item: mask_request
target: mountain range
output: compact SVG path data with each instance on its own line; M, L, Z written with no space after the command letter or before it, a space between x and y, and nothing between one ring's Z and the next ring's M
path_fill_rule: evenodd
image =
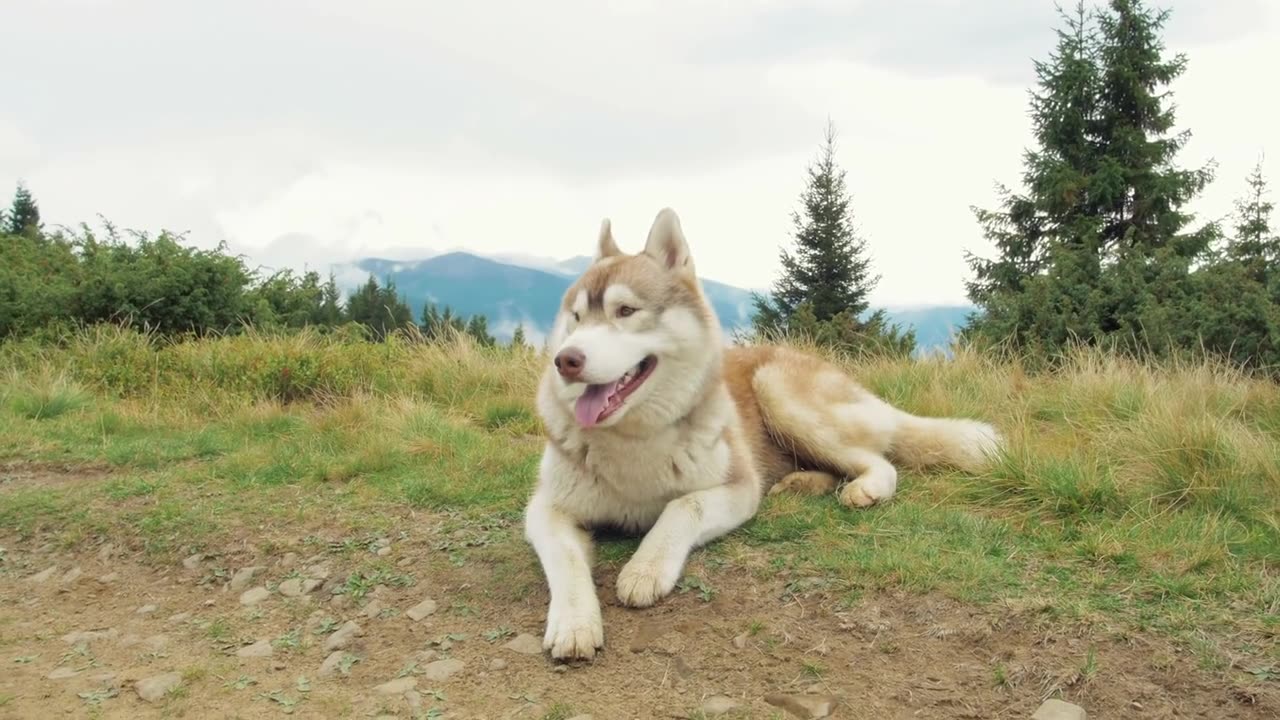
M372 275L380 281L391 279L418 318L428 301L464 316L481 314L487 317L491 333L500 340L508 339L520 324L531 341L539 343L553 322L563 294L581 272L590 264L591 258L582 256L559 260L514 254L483 256L459 250L412 261L368 258L332 267L343 289L349 291ZM884 308L894 322L916 330L919 350L945 349L953 333L975 308L967 305L939 305L932 306ZM703 289L725 329L730 331L750 325L753 291L702 278Z

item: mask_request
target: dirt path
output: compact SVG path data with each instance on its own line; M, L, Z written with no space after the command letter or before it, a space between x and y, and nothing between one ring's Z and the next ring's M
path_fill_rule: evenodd
M365 718L382 716L436 718L679 718L722 717L791 719L828 703L835 718L1028 718L1044 697L1059 696L1087 707L1091 718L1272 718L1280 711L1274 692L1232 686L1157 638L1094 636L1087 628L1064 632L1030 606L979 611L936 597L878 595L846 608L801 578L760 581L738 568L696 566L703 578L649 611L617 608L611 591L617 568L605 565L599 574L609 648L594 664L557 667L538 648L546 597L530 555L514 578L508 566L476 558L462 564L428 539L379 541L343 554L298 542L266 556L246 552L247 543L223 548L222 553L158 566L108 543L74 555L5 538L0 593L0 717L203 718ZM155 698L139 697L152 684Z

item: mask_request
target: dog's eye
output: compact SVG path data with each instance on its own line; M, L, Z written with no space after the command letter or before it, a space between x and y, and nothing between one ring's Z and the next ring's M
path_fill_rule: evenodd
M617 313L619 317L628 317L636 312L636 308L629 306L623 305L618 308Z
M580 316L578 312L573 312L573 317L575 322L580 322Z

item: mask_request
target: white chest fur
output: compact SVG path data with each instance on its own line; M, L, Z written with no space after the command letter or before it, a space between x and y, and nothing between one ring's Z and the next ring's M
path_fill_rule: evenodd
M585 524L614 525L631 532L644 531L651 527L669 501L691 492L726 483L732 463L732 452L725 431L734 420L730 399L725 395L714 394L703 406L682 421L649 434L634 435L612 430L584 430L573 425L571 420L557 428L561 443L548 443L542 460L540 483L550 491L556 505Z

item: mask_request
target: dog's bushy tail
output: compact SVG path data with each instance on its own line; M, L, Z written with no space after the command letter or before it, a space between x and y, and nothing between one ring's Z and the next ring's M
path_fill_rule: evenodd
M988 468L996 457L1002 445L1002 440L997 430L990 424L970 419L921 417L901 411L889 453L898 464L916 468L925 468L941 465L949 466L968 472L980 472Z

